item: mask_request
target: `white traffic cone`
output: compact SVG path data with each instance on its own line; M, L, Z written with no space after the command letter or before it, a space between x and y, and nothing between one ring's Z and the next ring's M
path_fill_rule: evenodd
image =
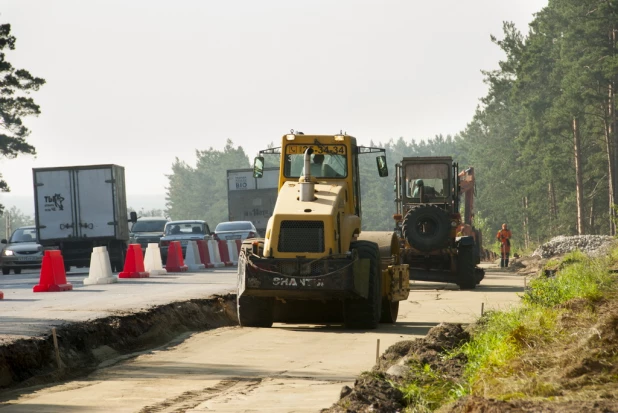
M149 243L147 248L144 260L144 267L145 271L150 273L150 275L162 275L167 274L167 270L163 268L161 255L158 243Z
M213 267L223 267L225 264L221 261L218 243L216 240L208 240L208 244L209 254Z
M189 271L195 271L201 269L205 269L205 265L201 262L199 254L199 250L196 241L189 241L187 245L185 261L185 265L187 265Z
M237 247L235 240L228 240L227 243L229 258L233 265L237 265L238 263L238 257L239 255Z
M113 276L108 252L106 246L102 246L100 247L94 247L91 256L89 276L83 280L84 285L88 285L109 284L118 282L117 278Z

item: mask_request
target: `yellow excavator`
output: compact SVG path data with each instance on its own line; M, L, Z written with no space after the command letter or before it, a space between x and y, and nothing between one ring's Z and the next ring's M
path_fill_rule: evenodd
M240 325L250 327L271 327L274 322L342 322L347 329L374 329L380 322L395 323L398 314L399 301L407 299L409 292L409 266L400 263L398 238L394 232L373 232L361 231L361 203L359 155L379 153L376 159L378 172L381 177L389 176L384 149L357 145L356 138L343 133L338 135L307 135L294 131L282 137L282 146L261 151L254 161L254 177L262 178L266 156L280 157L279 191L273 214L268 222L264 238L243 240L238 263L237 311Z

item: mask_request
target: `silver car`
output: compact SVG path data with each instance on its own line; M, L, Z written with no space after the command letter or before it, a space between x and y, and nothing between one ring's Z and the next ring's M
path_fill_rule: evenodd
M43 247L37 242L35 226L26 226L15 229L8 241L5 239L0 240L2 247L0 254L0 265L2 269L2 275L8 275L12 269L15 274L20 274L23 269L37 269L41 267L43 255Z
M182 220L180 221L170 221L165 226L164 235L160 240L160 249L163 262L165 263L167 259L168 248L171 241L180 241L182 248L183 258L186 254L186 248L189 241L194 240L207 240L212 239L211 231L207 223L202 220Z
M258 232L252 222L248 221L230 221L226 222L222 222L217 225L215 229L215 240L235 240L237 239L244 240L248 238L253 238L258 237Z

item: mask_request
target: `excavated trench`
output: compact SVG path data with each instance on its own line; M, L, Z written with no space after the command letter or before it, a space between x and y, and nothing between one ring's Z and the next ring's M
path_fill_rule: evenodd
M205 299L196 299L152 307L146 311L102 318L84 322L68 323L57 328L58 347L62 366L58 366L52 334L17 340L0 347L0 390L18 387L37 385L74 378L91 372L103 362L129 354L154 348L165 344L184 333L205 330L237 324L236 307L236 296L232 294Z

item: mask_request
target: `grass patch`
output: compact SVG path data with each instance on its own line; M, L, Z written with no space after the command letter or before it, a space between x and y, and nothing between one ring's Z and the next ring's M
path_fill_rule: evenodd
M532 307L537 306L547 308L559 305L576 298L582 298L593 302L598 300L606 293L615 287L615 276L609 272L609 259L590 259L578 251L567 254L561 262L551 261L544 267L558 270L557 275L553 277L546 277L540 276L529 283L530 289L523 295L522 300L524 304Z
M464 373L464 377L473 393L484 393L484 388L503 376L516 373L509 368L510 362L525 351L559 338L561 334L557 322L560 310L549 309L536 306L516 308L508 311L488 312L472 333L473 338L452 354L464 353L468 360Z
M410 413L422 413L431 412L446 403L468 394L468 389L463 385L448 377L432 369L430 365L426 364L422 365L415 360L409 365L410 373L415 379L402 386L396 386L403 393L404 399L408 407L404 411Z
M522 296L522 306L505 311L489 311L471 329L471 340L449 354L448 358L465 356L467 362L461 379L457 381L445 377L428 366L411 365L413 381L397 386L403 393L410 412L430 412L449 402L466 395L489 396L504 400L531 398L542 398L551 399L560 395L563 390L559 381L548 380L547 372L539 373L544 368L556 364L557 353L579 339L572 332L582 324L593 322L591 310L598 301L616 292L616 274L609 271L618 262L618 248L614 248L607 257L592 259L580 252L568 253L562 260L549 260L544 269L556 270L555 275L550 277L543 276L544 272L528 284L529 288ZM578 305L577 309L571 308L574 304Z

